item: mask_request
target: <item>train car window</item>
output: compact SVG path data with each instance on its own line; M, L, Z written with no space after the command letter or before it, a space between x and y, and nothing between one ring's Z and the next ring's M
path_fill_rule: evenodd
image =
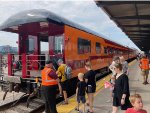
M28 37L27 46L27 52L28 54L32 54L34 52L35 46L35 39L34 41L35 36L30 36Z
M100 43L96 42L96 53L99 54L101 49L101 47Z
M54 50L55 54L63 54L64 44L64 39L63 41L64 37L63 39L64 35L57 35L59 36L55 36L55 45L54 43L55 47Z
M89 40L84 39L80 38L78 38L78 54L90 53L91 51L91 41Z
M112 54L112 48L109 48L109 49L108 53L111 54Z
M40 41L40 45L41 53L42 54L48 53L49 49L49 45L48 42L46 42Z
M107 54L107 49L108 48L104 47L104 53Z
M114 49L113 52L113 54L116 54L116 49Z
M119 54L119 50L116 50L116 54Z
M121 50L120 52L121 56L123 53Z

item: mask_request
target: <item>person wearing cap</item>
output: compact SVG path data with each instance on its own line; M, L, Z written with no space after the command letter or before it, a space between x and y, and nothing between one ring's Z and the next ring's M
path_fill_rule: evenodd
M65 76L65 70L66 64L64 64L62 59L59 59L57 62L59 66L57 71L56 74L57 74L59 79L60 79L60 83L62 91L61 90L60 94L63 93L64 99L64 103L62 104L68 104L67 93L67 80Z
M57 92L56 90L58 86L59 82L58 76L57 76L55 71L53 69L53 65L52 61L46 61L46 64L44 68L41 72L42 78L42 90L45 103L45 112L48 113L58 113L56 107L56 92Z

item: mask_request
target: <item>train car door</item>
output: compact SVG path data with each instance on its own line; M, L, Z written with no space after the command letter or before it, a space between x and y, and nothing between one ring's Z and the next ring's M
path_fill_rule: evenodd
M39 34L38 38L39 40L39 47L40 61L41 69L43 69L45 65L45 61L48 60L49 60L49 45L48 38L48 34Z
M30 64L29 69L34 70L38 70L39 68L39 62L38 64L39 56L39 42L37 36L28 35L27 42L27 62L29 66Z

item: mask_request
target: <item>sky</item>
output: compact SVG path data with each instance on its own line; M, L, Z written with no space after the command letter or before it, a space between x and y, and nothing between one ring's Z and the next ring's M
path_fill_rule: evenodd
M132 47L138 49L136 45L126 36L124 32L122 32L120 28L118 28L116 24L111 20L110 20L108 16L103 10L98 7L94 1L95 0L0 0L0 25L8 18L14 14L25 10L36 9L45 9L76 23L94 31L105 36L107 38L113 40L113 41L129 47ZM0 31L0 46L3 45L10 45L16 47L17 47L17 43L16 42L18 39L18 35L14 33L12 33Z

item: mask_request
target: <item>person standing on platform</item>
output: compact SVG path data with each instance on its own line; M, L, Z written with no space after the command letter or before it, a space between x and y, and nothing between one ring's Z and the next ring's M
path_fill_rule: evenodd
M112 63L109 67L109 68L112 72L111 79L111 83L114 84L115 83L115 79L116 73L114 69L115 68L115 64L120 63L120 58L117 56L116 55L113 59Z
M119 64L115 64L115 68L114 68L116 73L117 73L114 87L113 94L114 92L113 99L112 113L117 113L119 105L120 107L121 105L121 110L126 110L126 109L131 107L131 105L129 99L130 94L129 89L129 83L128 76L123 73L122 72L122 64L118 63Z
M87 93L88 97L87 101L87 105L89 105L90 109L89 108L88 112L93 113L93 106L94 98L94 94L96 90L96 75L95 70L94 72L91 68L91 64L89 61L85 63L85 68L87 71L84 76L85 80L85 81L87 84Z
M126 61L125 60L123 56L120 56L122 57L118 57L120 58L120 62L122 65L122 70L124 74L129 75L129 73L128 62Z
M58 77L53 69L53 66L52 61L46 61L46 64L44 68L41 73L42 77L42 92L44 97L45 105L45 112L48 113L58 113L56 109L56 94L57 90L56 92L59 82L59 81Z
M117 56L116 55L113 59L112 63L109 67L109 68L112 72L111 77L110 75L111 80L110 81L112 85L112 87L110 89L110 99L105 102L111 102L112 101L113 91L113 87L115 83L115 79L116 73L114 69L116 67L114 67L116 63L120 63L120 58Z
M130 98L129 98L131 103L133 107L132 108L128 108L126 111L126 113L147 113L147 111L142 109L143 107L142 97L138 94L133 94L135 95L131 95Z
M86 82L84 80L84 74L83 73L79 73L78 76L79 82L77 84L76 95L78 104L76 109L79 113L80 112L79 109L79 105L80 101L84 104L83 107L83 113L85 113L85 106L86 100L85 96L86 86Z
M141 73L143 77L143 83L144 85L148 84L148 80L147 82L149 71L149 60L146 55L143 55L142 60L141 58L139 66L141 69Z
M63 92L64 99L64 103L62 104L68 104L67 91L67 82L68 84L67 79L65 75L65 70L66 64L64 64L62 59L59 59L57 62L59 66L57 72L56 71L57 74L60 79L60 83L62 91L60 92Z

